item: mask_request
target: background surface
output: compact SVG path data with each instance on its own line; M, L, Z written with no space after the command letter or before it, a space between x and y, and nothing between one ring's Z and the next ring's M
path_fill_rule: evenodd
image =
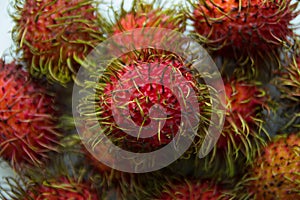
M9 12L13 12L13 10L10 1L5 0L1 0L0 3L0 57L5 55L6 60L9 61L10 59L10 48L12 47L13 43L11 37L11 31L13 26L13 22L10 16L9 17ZM9 166L0 159L0 183L2 186L5 183L1 183L4 179L4 177L12 176L16 177L17 176ZM103 14L106 18L111 18L112 13L109 13L106 6L100 5L99 9ZM111 2L113 7L116 11L120 6L121 0L112 0L112 2L108 1L110 4ZM132 3L132 0L125 0L124 8L129 9ZM293 21L294 24L300 24L300 21L300 16ZM174 0L171 2L174 3L179 2L182 0ZM168 3L167 4L163 4L167 7L172 3ZM300 29L299 29L296 31L299 35L300 33ZM292 0L292 2L296 2L298 0ZM300 26L300 25L297 26L300 28ZM299 8L300 10L300 5Z

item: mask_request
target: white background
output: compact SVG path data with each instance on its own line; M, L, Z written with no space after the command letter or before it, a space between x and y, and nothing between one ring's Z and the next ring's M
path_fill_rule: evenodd
M0 57L4 55L9 55L9 48L13 45L11 37L11 30L13 26L13 22L8 13L8 8L10 8L8 0L1 0L0 3ZM16 176L10 167L6 164L2 162L2 164L0 161L0 185L3 180L3 177L12 176ZM119 0L112 0L114 9L115 9L116 11L119 6L121 1ZM107 13L107 8L103 6L100 6L100 10L102 11L105 16L109 16ZM125 3L125 8L130 8L130 7L132 0L125 0L126 4ZM300 16L293 22L296 23L300 22ZM173 0L172 3L176 2L180 2L180 0ZM300 29L296 31L300 34ZM293 0L294 2L297 0Z

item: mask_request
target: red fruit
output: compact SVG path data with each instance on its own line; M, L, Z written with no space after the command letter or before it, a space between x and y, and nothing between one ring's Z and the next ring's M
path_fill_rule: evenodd
M1 87L0 92L0 154L4 159L8 161L13 165L24 163L35 164L40 163L49 151L55 150L58 142L58 134L56 131L56 111L54 108L54 97L48 94L41 86L34 82L29 78L29 74L22 70L22 66L17 65L16 63L4 64L4 62L0 61L0 83Z
M267 0L255 0L251 1L245 0L241 0L237 1L233 0L205 0L207 1L202 1L194 6L194 11L192 19L194 23L195 30L200 36L201 41L206 44L212 49L216 50L225 47L222 52L232 54L232 51L228 51L228 48L236 49L245 53L256 54L258 52L265 53L283 45L288 42L289 38L293 35L293 31L291 27L291 21L298 15L295 11L297 4L292 5L291 0L275 1Z
M255 134L255 129L257 129L256 122L255 120L262 109L268 105L266 105L267 97L265 91L254 84L241 81L233 80L225 83L225 89L227 100L227 113L225 119L224 129L223 130L224 134L222 134L217 144L218 148L227 148L228 142L232 142L230 138L231 136L234 141L235 145L239 145L243 141L248 140L248 134Z
M253 198L258 200L262 199L266 200L285 199L300 199L300 134L292 134L288 136L279 136L271 143L267 146L265 148L262 155L258 157L249 171L247 178L243 183L246 187L248 192L253 195Z
M53 1L43 0L39 1L31 0L27 0L23 2L18 2L19 16L15 17L16 25L13 32L15 41L20 48L23 54L23 58L28 64L29 70L32 75L39 77L46 75L49 80L65 84L75 75L81 65L75 60L83 59L93 48L99 41L100 35L100 29L97 24L97 16L95 15L96 9L93 5L94 2L90 0L70 0L66 1L60 0Z
M179 131L180 124L182 120L182 115L190 114L189 119L192 123L194 119L193 111L189 110L190 113L182 113L182 107L178 98L186 98L184 97L176 96L170 87L175 87L172 77L168 73L172 71L179 74L172 76L178 81L175 85L181 88L183 94L189 92L189 88L198 91L198 89L191 73L187 71L183 63L175 59L165 60L155 59L146 63L138 62L127 66L110 76L106 86L103 91L99 95L99 108L101 116L99 121L102 127L107 130L107 135L119 146L134 152L149 151L156 150L169 143ZM155 108L154 104L159 104L164 110L166 116L163 116L162 110ZM152 83L146 83L152 80L158 81L162 84ZM118 107L119 111L113 113L113 106ZM135 126L142 127L141 131L136 132ZM145 80L138 80L142 73ZM132 124L128 118L132 120L135 125ZM135 136L130 135L130 133L136 133ZM123 112L122 107L128 110ZM177 78L180 73L182 78ZM147 77L150 72L151 76ZM191 92L190 96L194 95Z
M170 11L163 11L160 9L154 9L152 5L144 5L144 6L132 11L127 13L123 16L121 16L119 20L115 26L113 28L113 34L121 33L121 32L130 30L138 28L149 27L155 27L171 29L179 29L179 28L181 24L177 21L175 21L176 18L170 14Z
M229 197L223 194L224 190L222 190L219 186L210 184L207 182L196 182L182 181L182 183L176 184L172 184L165 186L165 188L162 193L159 197L154 199L161 200L222 200L229 199Z
M153 8L153 6L149 4L141 5L134 5L131 11L121 15L116 24L113 26L112 31L113 34L119 34L123 32L130 31L135 29L148 27L157 28L170 29L178 31L183 31L184 29L182 16L171 10L163 10L159 8ZM155 44L161 42L165 35L165 31L153 30L148 30L146 29L143 35L132 33L134 34L124 34L121 41L119 38L115 41L118 45L111 50L115 53L120 53L120 44L122 48L122 46L138 48L143 46L144 50L138 50L134 52L126 54L128 57L122 55L122 62L129 63L137 59L146 61L145 60L153 54L163 54L164 51L156 49L155 48ZM151 41L151 46L147 45ZM145 48L154 48L150 50Z
M176 57L165 59L158 57L148 62L139 61L125 66L118 63L113 63L107 69L104 74L97 83L95 94L92 95L90 100L83 99L82 103L79 108L82 118L85 123L80 132L83 136L85 145L92 151L93 155L89 152L84 152L87 158L87 162L91 164L101 176L101 181L105 180L105 185L115 184L120 186L122 193L126 193L122 185L133 187L134 192L144 190L140 185L148 185L149 179L142 180L141 175L136 175L115 170L105 165L105 161L113 165L119 161L115 156L110 154L109 146L105 149L105 141L101 140L105 134L117 146L123 149L133 152L145 152L154 151L161 148L170 143L177 133L181 139L181 133L179 129L181 121L190 131L190 125L186 124L184 119L188 118L192 125L199 126L194 121L197 110L184 109L185 105L180 105L181 100L193 104L193 101L199 107L198 102L198 98L204 101L204 97L195 96L192 101L184 95L193 96L193 89L196 95L199 95L199 91L205 87L196 82L190 69ZM135 132L135 126L142 130L139 135L129 135ZM161 105L162 110L156 111L155 104ZM128 124L127 119L131 119L134 124ZM89 117L97 112L97 118ZM182 94L178 95L178 88L180 88ZM102 163L96 159L97 157L104 162ZM115 112L114 106L120 110ZM91 105L96 105L96 111ZM152 176L152 173L144 176ZM127 113L122 112L126 109ZM128 163L124 162L123 166ZM139 77L143 77L140 81ZM100 127L96 127L99 123ZM128 98L125 96L129 94ZM162 115L164 112L166 116Z
M240 80L232 79L224 82L226 97L226 113L224 125L222 132L214 148L214 150L210 155L206 157L204 164L200 162L199 171L204 170L205 175L209 174L213 177L225 176L226 177L231 177L239 172L238 166L243 159L243 163L251 163L258 152L260 147L265 144L265 138L267 135L262 127L263 123L262 109L267 108L267 103L268 99L265 91L256 84Z
M51 200L69 200L73 199L80 200L98 200L97 193L94 189L91 189L90 185L86 183L82 183L76 182L65 177L61 177L60 179L56 180L49 180L40 185L36 184L30 188L28 189L26 197L21 198L24 200L32 200L30 199L39 200L46 200L44 199Z

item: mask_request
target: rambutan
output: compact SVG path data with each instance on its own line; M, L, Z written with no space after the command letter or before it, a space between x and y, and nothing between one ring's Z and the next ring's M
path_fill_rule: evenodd
M175 30L180 30L184 29L183 25L183 19L180 14L176 14L174 10L166 9L168 10L163 10L160 8L156 8L151 4L147 4L141 2L137 3L133 3L131 11L127 12L123 10L116 24L114 25L112 30L113 34L117 34L126 31L132 30L137 28L152 27L163 28Z
M74 99L74 113L79 113L74 116L79 133L85 146L94 158L90 163L97 167L101 173L111 174L111 170L99 163L97 165L97 160L114 169L119 171L141 173L160 169L179 158L188 158L191 154L195 154L195 146L202 144L210 120L212 107L211 102L213 97L209 93L208 86L203 83L202 77L188 62L184 63L180 57L168 55L163 57L159 55L153 56L146 61L137 61L127 65L116 60L110 63L108 67L93 71L91 77L100 77L84 82L84 88L74 88L82 94ZM119 155L119 151L135 155L152 154L156 151L163 151L169 149L167 153L163 153L156 157L162 158L163 162L151 161L156 166L148 168L144 161L138 162ZM179 148L184 150L179 153L177 149L172 148L177 145L182 145L181 141L187 146Z
M226 113L224 126L219 139L210 155L206 157L204 163L200 161L200 168L215 177L221 176L230 177L234 176L236 173L236 166L240 160L245 160L246 163L252 162L261 146L265 145L265 140L268 135L263 128L263 120L262 109L269 109L267 104L268 98L266 92L263 88L260 88L258 84L244 80L230 79L232 80L224 80L224 83L226 95Z
M125 55L122 55L122 62L129 63L135 60L146 60L150 56L154 54L166 54L166 51L155 49L155 46L148 46L145 44L149 44L149 40L151 40L153 45L162 40L165 35L165 31L160 31L159 27L160 28L168 29L176 31L183 32L185 29L184 15L177 12L177 11L170 9L155 8L153 4L147 4L142 1L140 2L135 2L134 0L131 10L128 12L123 9L122 8L120 16L116 14L116 23L112 27L112 35L123 33L124 31L124 36L122 37L122 41L115 41L116 43L112 50L115 53L119 53L118 48L123 47L125 43L125 45L136 48L133 52L126 53ZM143 35L134 34L136 33L126 35L126 31L131 31L137 29L145 28L147 27L158 28L157 31L151 31L147 30ZM137 44L140 47L144 47L141 49L137 49Z
M180 60L173 58L166 59L157 57L151 61L147 62L140 61L126 66L122 65L120 69L110 71L108 77L104 78L105 88L103 84L99 84L97 95L98 93L97 111L99 114L98 120L101 127L105 130L106 134L117 146L133 152L147 152L156 150L170 143L180 129L185 118L181 115L191 115L187 118L190 122L191 126L198 126L196 123L198 117L194 115L200 107L198 101L206 96L199 97L201 89L205 92L206 86L197 83L192 75ZM190 104L194 103L198 106L191 111L189 107L183 108L182 102L187 101L186 96L183 97L174 93L173 89L177 90L174 85L173 78L177 79L176 86L182 93L187 95L193 99L188 100ZM153 82L159 80L160 84L156 83L147 83L147 81ZM163 108L153 108L158 104ZM143 74L143 81L139 78ZM128 105L128 112L124 110ZM192 131L196 127L190 127ZM170 75L171 71L176 72ZM177 72L179 76L175 75Z
M175 183L170 183L164 186L162 193L155 198L153 199L162 200L178 200L176 199L185 200L221 200L229 199L229 196L225 195L225 190L223 189L219 186L215 184L210 183L207 181L190 181L186 180L182 181L181 179L180 183L174 184Z
M97 8L93 4L96 2L89 0L72 0L64 1L60 0L50 1L45 0L41 1L29 0L24 1L17 1L15 6L18 10L17 15L13 16L16 24L13 31L13 38L19 48L18 50L22 53L23 60L28 63L28 67L31 74L36 77L40 77L44 75L52 82L57 82L64 85L72 79L81 65L76 61L84 59L87 54L101 41L101 32L96 13Z
M222 135L217 145L220 149L228 146L229 145L224 141L225 137L233 137L232 139L238 143L247 141L247 135L252 132L253 134L253 130L260 120L256 119L262 110L262 109L267 107L267 96L265 91L257 85L253 83L248 83L242 80L230 80L227 82L225 82L225 89L227 100L227 115L225 119L225 123L223 131L227 134ZM227 142L231 139L227 138ZM232 145L235 146L236 144Z
M294 134L278 136L270 143L265 148L262 154L255 161L251 167L250 165L248 172L243 181L241 181L242 188L239 188L244 191L238 191L238 193L243 194L244 199L263 199L267 200L284 199L300 199L300 155L300 135L299 134ZM246 190L247 194L244 194Z
M54 96L50 94L42 87L37 83L32 80L27 72L23 71L22 66L18 65L14 62L10 64L6 64L2 61L0 61L0 83L1 87L0 94L0 148L0 153L1 157L8 161L14 166L22 163L33 164L39 164L43 158L47 158L47 152L55 150L58 143L59 135L57 131L57 112L55 108L55 100Z
M293 30L291 22L297 15L297 3L293 4L290 0L279 1L263 0L257 0L253 1L243 0L236 1L230 0L207 0L203 1L198 1L198 3L193 3L194 10L191 17L195 30L199 37L201 43L205 45L213 51L218 50L222 51L222 55L245 54L253 58L254 55L265 55L262 57L266 58L266 54L272 52L279 47L291 45L289 41L293 34Z

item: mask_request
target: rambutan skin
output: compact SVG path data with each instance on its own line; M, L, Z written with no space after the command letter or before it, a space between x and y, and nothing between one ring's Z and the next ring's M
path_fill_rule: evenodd
M222 134L217 144L219 148L227 148L227 143L225 140L229 141L233 138L237 144L242 142L243 140L247 140L247 135L250 133L254 134L257 128L255 120L264 107L267 108L267 102L268 98L265 91L257 85L252 83L247 83L247 81L242 81L231 79L233 80L225 81L226 100L227 104L225 122Z
M133 4L131 10L128 12L123 11L120 16L116 16L116 23L112 25L111 35L120 34L124 33L120 39L116 39L116 45L111 46L111 53L118 54L122 53L121 60L125 63L130 63L137 60L141 60L145 61L149 57L153 56L155 54L160 54L165 55L171 53L160 49L156 49L156 45L162 43L165 33L164 29L167 29L182 32L185 30L185 21L184 15L179 13L174 10L169 9L155 8L154 5L141 2L137 3L138 4ZM119 50L125 47L134 48L134 51L126 52ZM136 34L134 29L142 29L145 28L144 34ZM127 32L131 32L131 34L125 33ZM149 41L152 43L149 46ZM151 29L145 29L147 28L153 28Z
M39 164L43 158L45 158L47 152L55 150L58 143L59 137L57 126L57 120L58 114L55 108L55 100L54 96L46 92L45 89L32 80L27 72L23 71L22 66L15 64L17 63L5 64L1 60L0 67L0 83L1 87L0 94L0 148L0 155L14 166L22 163L33 164Z
M240 78L233 78L229 79L223 78L226 96L225 119L223 128L221 134L212 150L208 156L201 160L196 159L194 172L196 176L220 179L226 178L231 179L241 171L240 167L246 163L251 164L259 152L260 148L264 146L269 137L267 132L263 129L264 119L262 112L264 109L268 109L269 98L266 91L259 83Z
M211 49L214 50L220 50L224 48L222 52L226 53L230 49L236 49L252 56L258 52L265 54L269 51L288 43L288 38L293 35L293 30L291 27L291 21L297 16L297 12L295 11L297 4L292 4L290 0L279 1L261 0L250 1L246 0L237 1L229 0L206 0L194 4L194 11L191 17L194 23L195 31L199 34L201 41Z
M42 0L44 1L27 0L23 2L17 1L16 5L18 12L14 17L16 24L13 31L13 38L19 49L24 61L27 62L30 73L36 77L41 77L45 74L50 82L57 82L64 85L71 80L81 65L76 60L83 59L101 40L101 30L97 21L96 8L93 6L94 2L90 0L70 0L66 1L60 0L52 1Z
M160 80L165 76L164 73L168 69L174 69L186 79L187 83L176 83L182 88L186 89L189 87L197 91L196 84L193 79L192 74L188 72L181 61L173 60L154 60L148 63L139 62L125 66L123 69L110 76L106 86L101 94L99 92L99 108L102 112L100 119L100 124L103 125L104 129L110 131L106 133L110 137L121 147L135 152L156 150L168 144L175 136L179 130L182 117L181 108L179 101L170 88L165 87L164 84L172 84L170 78L166 76L162 83L163 85L151 83L140 85L134 89L128 102L129 113L131 118L137 126L146 127L141 133L143 137L134 137L125 132L116 124L115 120L124 117L120 114L116 113L113 115L111 107L114 103L113 95L122 97L122 94L116 95L116 90L120 80L122 81L122 88L128 90L135 81L122 80L123 74L129 74L132 78L137 77L140 73L144 74L149 72L141 70L141 66L147 66L151 72L151 76ZM151 121L150 115L151 109L156 103L164 107L167 117L163 126L155 135L151 136L152 129L147 128L147 126ZM191 84L188 86L183 84ZM131 127L127 125L128 129ZM191 121L193 120L191 116Z
M173 15L176 14L172 11L164 11L158 8L158 9L153 8L153 6L149 4L150 5L145 5L136 9L131 10L131 11L120 16L120 18L113 28L113 34L117 34L126 31L132 30L138 28L150 27L165 28L174 30L175 29L179 30L182 29L183 23L182 25L183 22L179 20L179 16Z
M262 155L256 159L253 166L249 169L249 173L245 182L244 183L246 186L248 192L253 195L254 199L263 199L267 200L284 199L300 199L300 155L299 157L300 149L300 137L299 133L297 134L292 134L284 136L278 136L267 146L265 148Z

